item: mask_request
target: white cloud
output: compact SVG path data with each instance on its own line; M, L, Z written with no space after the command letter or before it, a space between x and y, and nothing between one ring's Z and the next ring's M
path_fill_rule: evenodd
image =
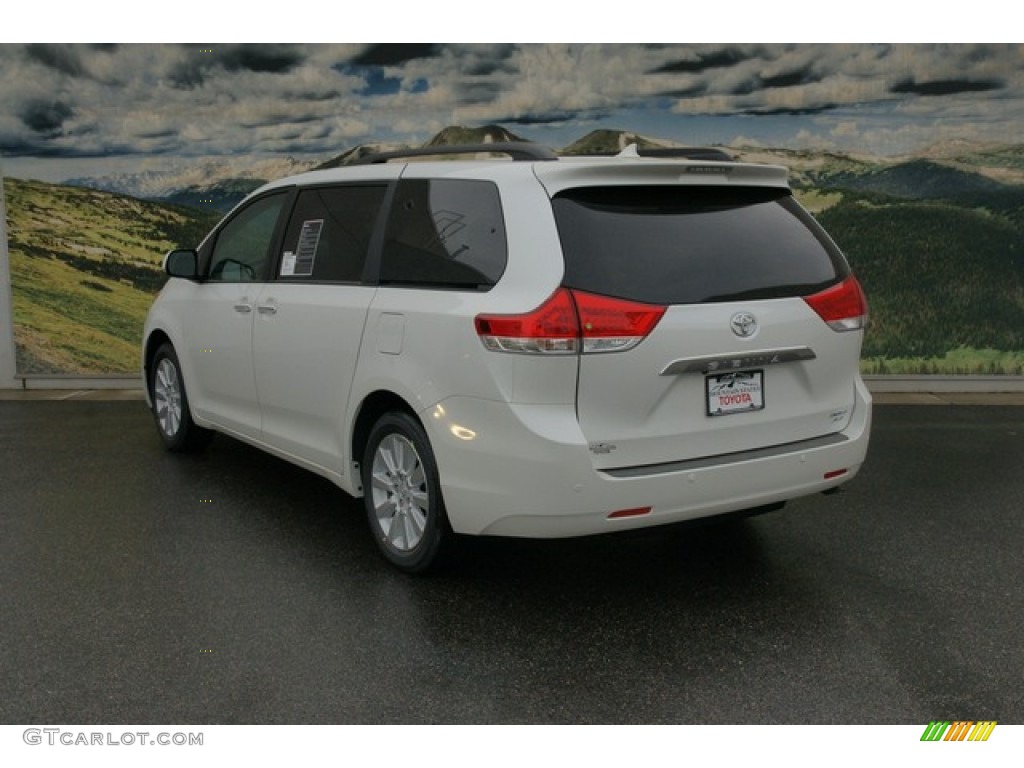
M345 66L366 49L364 45L301 45L261 51L139 44L112 48L0 46L0 104L0 153L169 153L197 156L251 152L338 152L364 140L423 141L445 125L505 121L513 132L563 136L573 126L602 124L641 131L653 124L666 139L685 138L693 119L730 121L738 115L774 115L720 130L766 144L775 138L877 149L922 145L958 130L965 135L1024 142L1024 45L730 45L500 44L444 46L379 70ZM680 135L665 134L665 125Z

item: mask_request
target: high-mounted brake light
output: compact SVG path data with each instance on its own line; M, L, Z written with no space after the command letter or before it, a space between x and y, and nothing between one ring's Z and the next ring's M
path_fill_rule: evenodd
M856 278L851 274L840 283L816 294L804 298L805 302L835 331L850 331L864 328L867 320L868 310L866 298Z
M645 304L563 288L559 289L538 308L528 313L513 315L480 314L475 319L475 327L484 345L493 351L549 354L595 353L624 351L637 345L653 330L665 312L665 306Z

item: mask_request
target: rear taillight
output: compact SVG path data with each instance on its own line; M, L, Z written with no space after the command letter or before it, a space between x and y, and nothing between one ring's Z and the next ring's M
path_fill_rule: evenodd
M561 288L538 308L528 313L513 315L480 314L475 319L476 330L485 346L493 351L550 354L594 353L622 351L634 347L651 332L665 312L665 307L645 304Z
M835 331L850 331L864 328L867 320L868 308L865 296L856 278L851 274L840 283L816 294L804 298L807 304Z
M610 352L627 350L635 346L652 331L666 311L664 306L650 305L576 291L572 291L579 317L584 353Z
M527 313L515 315L502 315L482 314L475 317L475 326L478 334L486 347L494 351L553 354L571 354L578 351L579 321L570 291L563 288L557 291L537 309Z

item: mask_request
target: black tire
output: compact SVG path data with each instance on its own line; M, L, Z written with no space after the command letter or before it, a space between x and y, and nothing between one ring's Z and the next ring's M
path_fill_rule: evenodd
M213 435L213 431L197 426L193 421L178 358L172 346L165 342L157 350L152 360L149 371L149 391L158 432L168 450L175 452L191 452L200 450L208 445Z
M453 535L449 525L440 487L438 470L426 433L416 419L403 412L390 412L381 417L370 432L361 467L364 501L370 530L382 554L392 565L408 573L424 573L441 566Z

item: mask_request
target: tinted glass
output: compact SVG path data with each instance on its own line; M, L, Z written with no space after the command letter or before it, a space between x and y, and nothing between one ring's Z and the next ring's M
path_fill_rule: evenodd
M212 281L237 282L261 281L266 279L273 236L279 214L286 195L279 193L256 200L240 211L225 224L217 235L211 258L208 279Z
M386 186L376 186L347 186L307 189L299 193L284 238L282 259L278 269L278 276L285 280L339 282L360 282L374 228L386 190Z
M582 290L657 304L681 304L806 295L833 284L849 271L842 256L813 219L796 202L787 191L750 188L726 189L711 187L605 187L568 190L555 197L553 205L566 262L565 284Z
M497 189L491 182L458 180L404 180L399 183L387 227L381 271L381 282L385 283L439 287L486 289L493 285L505 270L507 250L503 216Z

